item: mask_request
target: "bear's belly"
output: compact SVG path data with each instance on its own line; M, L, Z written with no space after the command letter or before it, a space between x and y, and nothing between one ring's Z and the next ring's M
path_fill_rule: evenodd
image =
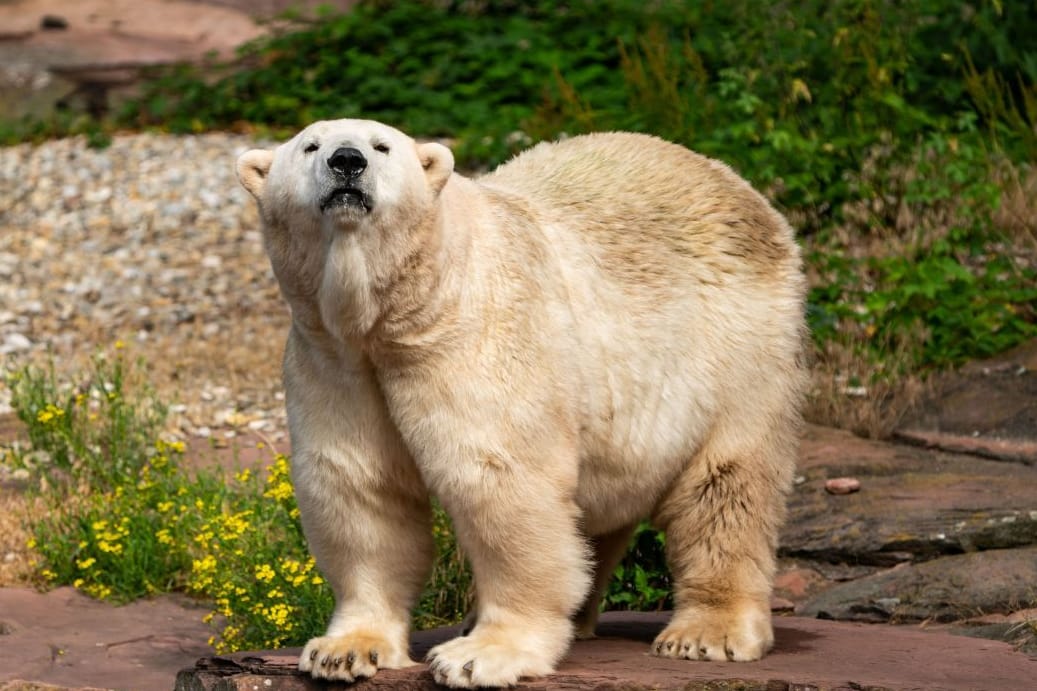
M604 534L648 517L679 475L691 462L709 428L711 417L710 396L693 396L696 387L682 377L643 379L639 385L624 389L625 397L611 395L599 397L606 405L592 405L581 429L580 466L576 500L583 513L584 529L588 535Z
M639 473L632 473L625 475L607 475L582 470L576 500L582 514L581 527L586 536L605 535L649 517L653 509L672 483L674 474L655 474L649 477Z

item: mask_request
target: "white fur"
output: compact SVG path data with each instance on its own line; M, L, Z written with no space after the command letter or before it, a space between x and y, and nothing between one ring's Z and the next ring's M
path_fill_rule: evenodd
M267 251L294 318L284 364L296 490L310 547L335 590L337 605L327 636L309 642L299 666L315 676L349 680L406 663L408 617L431 560L428 495L433 493L449 511L476 577L477 610L472 634L434 648L429 655L436 680L454 687L499 686L551 672L574 634L592 635L600 597L637 521L649 516L666 529L678 611L652 651L670 657L745 660L760 658L772 644L769 599L776 543L795 456L801 390L804 282L792 230L764 199L725 166L654 138L620 133L588 136L536 147L479 181L453 174L453 156L439 144L418 144L395 129L366 120L315 123L275 151L249 151L238 162L239 177L260 203ZM358 148L369 164L355 183L367 192L372 206L319 209L318 200L339 182L325 162L340 145Z

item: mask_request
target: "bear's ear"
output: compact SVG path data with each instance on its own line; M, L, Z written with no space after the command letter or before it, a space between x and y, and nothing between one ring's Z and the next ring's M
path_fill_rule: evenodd
M246 152L237 159L236 170L240 183L258 200L261 196L266 183L266 179L273 161L274 151L259 149L255 149Z
M432 142L419 145L417 149L420 162L425 172L428 183L434 192L438 193L447 182L454 169L454 158L450 149L438 143Z

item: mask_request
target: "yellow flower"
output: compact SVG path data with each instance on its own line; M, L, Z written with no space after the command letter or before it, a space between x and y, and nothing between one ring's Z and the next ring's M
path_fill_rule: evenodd
M96 559L93 557L89 557L82 560L77 560L76 564L79 569L85 570L89 568L96 563Z
M81 589L84 583L85 582L83 578L76 578L73 583L73 587L77 589Z
M319 576L315 576L311 579L311 583L314 585L320 585L324 583L324 580Z
M125 346L125 342L120 339L115 341L114 346L115 350L120 350L124 348Z
M156 506L157 511L160 513L166 513L170 511L174 506L174 502L170 501L162 501L164 502L159 502Z
M281 602L265 610L264 614L266 619L279 628L286 628L288 617L291 613L291 608Z
M52 580L56 578L57 574L48 568L46 568L41 571L41 575L48 580Z
M29 549L33 549L37 546L37 542L34 538L30 538L26 543L26 547Z
M269 487L263 494L264 498L269 498L277 500L287 500L293 496L293 489L290 483L291 482L283 481Z
M89 594L98 599L106 599L111 595L112 591L109 586L97 584L92 586L87 586L86 591Z
M98 547L101 551L113 554L121 554L123 550L123 546L117 542L109 542L103 539L98 542Z
M53 404L48 403L44 408L37 413L37 421L43 425L61 418L65 415L65 410Z
M160 544L171 545L174 541L170 535L170 534L168 529L161 529L155 533L155 537Z
M255 578L260 581L268 583L272 581L276 574L269 564L263 564L255 567Z
M235 479L239 482L244 483L248 481L251 477L251 469L246 468L239 472L235 474Z

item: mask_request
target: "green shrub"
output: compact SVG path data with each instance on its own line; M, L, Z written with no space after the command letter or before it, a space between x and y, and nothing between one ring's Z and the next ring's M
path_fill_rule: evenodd
M121 357L109 358L102 354L94 358L92 370L75 385L61 387L56 380L53 366L43 369L31 366L7 378L17 416L25 424L32 447L40 452L33 457L39 469L50 482L67 481L71 476L102 489L110 488L130 477L146 465L152 452L152 443L165 415L165 407L155 400L151 389L142 380L132 399L126 399L127 376L140 378L140 371L127 372L127 365ZM116 351L122 348L121 342L116 342Z

